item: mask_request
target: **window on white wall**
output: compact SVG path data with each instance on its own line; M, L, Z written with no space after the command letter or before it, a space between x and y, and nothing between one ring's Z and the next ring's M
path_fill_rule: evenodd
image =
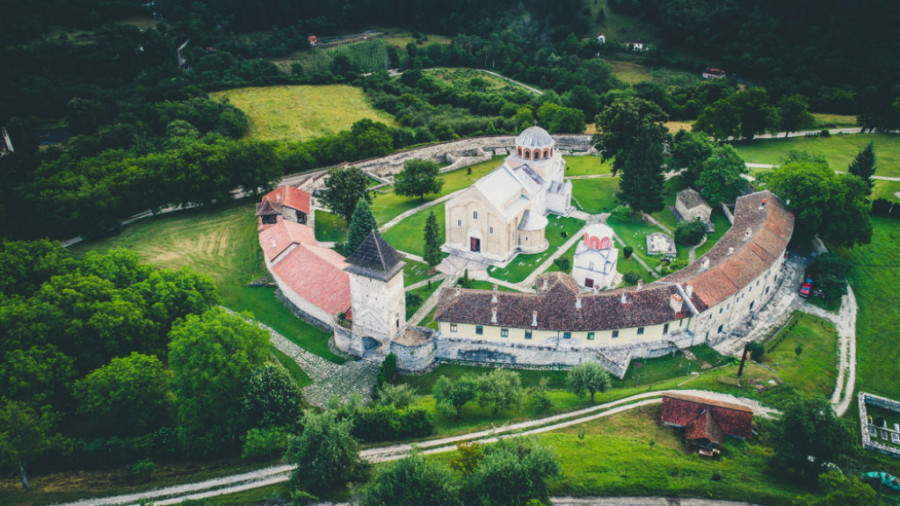
M477 211L473 211L473 220L477 220L478 219L478 215Z
M612 333L612 338L618 338L619 336L619 330L613 330Z
M501 328L501 337L506 338L508 338L509 334L509 329L507 328Z
M457 332L457 324L453 323L451 323L450 326L450 332L454 332L453 333Z
M483 335L483 326L479 325L477 326L476 327L476 335Z
M494 231L493 227L489 227L489 234L492 235L493 235Z
M595 336L595 333L593 332L588 332L587 335L587 340L594 340Z
M563 338L566 339L570 339L571 337L571 332L563 332Z
M457 220L457 226L460 227L462 226L462 224L461 220Z
M525 330L525 339L529 340L532 339L532 331L530 330Z
M639 327L637 331L638 336L639 335L643 335L644 333L644 327Z

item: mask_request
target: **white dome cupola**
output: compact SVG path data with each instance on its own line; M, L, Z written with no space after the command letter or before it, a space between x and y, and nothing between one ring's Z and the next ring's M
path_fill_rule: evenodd
M528 128L519 134L516 140L516 153L518 157L527 160L534 160L538 161L548 159L553 156L555 142L549 133L541 127L534 126Z

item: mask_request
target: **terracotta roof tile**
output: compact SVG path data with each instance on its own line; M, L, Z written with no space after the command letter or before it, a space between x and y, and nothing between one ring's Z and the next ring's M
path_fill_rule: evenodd
M256 205L256 211L255 216L277 215L281 213L279 209L268 197L263 197L262 201Z
M349 275L342 269L346 265L342 262L337 262L325 252L331 251L324 248L312 247L300 244L272 267L276 276L302 298L333 315L347 311L351 304Z
M293 186L286 185L280 187L265 195L262 200L268 199L277 206L283 205L290 208L309 214L311 198L310 194Z
M268 226L259 233L259 243L266 257L270 262L274 260L294 244L299 244L316 245L313 228L293 222L284 220L279 217L275 225Z
M724 434L734 436L746 438L751 436L753 410L742 405L719 401L715 401L688 395L673 393L663 394L663 402L661 420L665 423L676 426L686 427L706 410L710 413Z

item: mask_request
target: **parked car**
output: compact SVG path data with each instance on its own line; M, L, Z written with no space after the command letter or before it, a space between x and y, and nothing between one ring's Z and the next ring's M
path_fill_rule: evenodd
M801 286L801 287L799 291L800 296L805 298L809 296L811 292L812 287L811 283L807 282Z

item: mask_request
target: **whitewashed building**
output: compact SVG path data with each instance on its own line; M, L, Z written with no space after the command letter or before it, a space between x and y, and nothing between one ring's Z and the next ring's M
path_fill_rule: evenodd
M608 225L596 223L586 227L583 239L578 245L573 259L572 276L580 287L584 289L604 289L616 286L620 282L621 277L617 270L618 250L614 245L612 229Z

